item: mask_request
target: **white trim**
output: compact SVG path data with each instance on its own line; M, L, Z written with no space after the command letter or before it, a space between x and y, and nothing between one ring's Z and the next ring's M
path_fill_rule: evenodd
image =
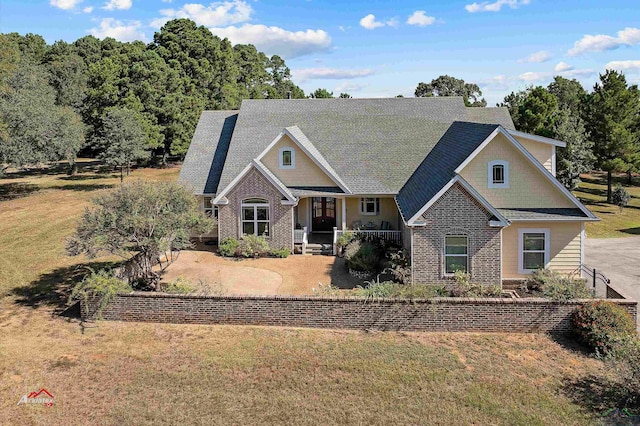
M505 160L493 160L488 163L488 188L509 188L509 162ZM493 168L496 166L503 166L503 183L495 183L493 180Z
M507 130L512 136L516 136L520 137L534 141L543 143L563 148L567 146L566 142L561 141L537 135L534 135L519 131L513 130Z
M254 231L253 235L259 236L263 234L258 234L258 223L267 223L267 231L266 238L272 237L271 210L271 204L268 199L257 197L249 197L241 200L240 211L239 218L240 216L240 236L249 235L244 233L244 223L253 223L254 227ZM267 207L267 220L259 220L257 217L257 209ZM245 208L253 208L253 215L255 217L251 220L245 220L243 217L243 212ZM265 201L264 203L246 203L245 200L252 199L261 199Z
M359 214L366 216L377 216L381 215L381 202L379 197L358 197L359 210ZM375 204L375 212L368 212L363 208L363 204L371 203L372 202ZM374 199L373 201L364 201L368 198Z
M260 160L281 140L283 136L287 135L313 162L347 194L351 194L351 192L335 172L329 170L313 155L305 147L291 132L288 128L284 128L282 132L257 156L255 160ZM323 160L327 160L323 158Z
M502 133L528 160L551 182L577 207L589 218L597 219L582 203L553 176L549 170L548 170L519 143L510 133L500 126L488 136L478 148L459 166L455 169L455 173L460 173L486 146L498 133Z
M347 225L346 224L346 219L347 221L346 214L346 197L343 197L339 200L341 200L341 226L343 231L346 230Z
M504 262L503 256L504 252L503 239L503 229L500 229L500 255L501 253L500 260L500 286L502 290L503 276L503 260Z
M446 268L446 256L461 257L466 257L466 269L465 273L470 273L470 267L469 244L469 235L453 234L445 234L443 237L443 261L442 266L443 276L450 277L456 273L447 273ZM459 237L457 238L464 237L466 240L466 247L467 253L463 255L451 254L447 255L446 250L446 241L447 237Z
M600 219L596 218L572 217L568 217L566 218L550 218L544 219L546 218L528 219L510 219L510 222L568 222L593 222L600 221Z
M551 146L552 152L551 160L552 164L552 168L551 172L554 177L556 177L556 173L557 169L556 160L557 159L556 154L556 146Z
M581 236L580 257L580 264L583 265L584 263L584 254L585 256L584 250L586 234L585 228L585 224L583 221L581 224Z
M535 270L524 269L523 256L524 252L523 248L524 234L527 233L543 233L545 236L544 259L544 267L546 268L550 261L550 228L518 228L518 274L531 274Z
M410 226L421 226L421 221L419 222L420 217L445 193L456 183L460 183L462 187L466 190L491 213L498 218L498 222L490 221L494 223L491 226L497 225L506 227L511 223L502 215L483 197L463 178L459 174L452 179L417 212L407 223Z
M295 150L293 147L289 147L287 146L288 147L283 147L279 149L278 159L279 165L279 169L295 169ZM291 164L289 165L285 165L283 161L283 153L286 151L290 151L291 157Z

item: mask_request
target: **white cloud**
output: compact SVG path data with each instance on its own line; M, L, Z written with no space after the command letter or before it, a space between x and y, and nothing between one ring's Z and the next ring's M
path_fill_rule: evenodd
M90 7L86 7L81 10L85 13L91 13L93 11L93 7L89 6Z
M353 92L357 92L367 87L367 85L359 84L347 81L348 82L343 82L339 84L339 85L335 87L334 91L338 93Z
M269 27L262 25L245 24L240 27L232 26L221 28L210 28L213 34L217 35L222 38L228 38L233 44L252 44L259 50L269 54L276 54L281 56L286 59L297 57L312 53L328 50L331 46L331 37L323 30L289 31L275 26Z
M609 69L621 71L640 71L640 60L627 60L625 61L614 61L610 62L605 65L605 69Z
M526 72L524 73L519 75L517 79L527 82L533 82L543 80L547 78L549 78L550 74L549 73L539 72Z
M503 6L508 6L513 9L515 9L523 5L528 5L530 2L530 0L498 0L492 3L487 1L479 3L475 2L471 4L466 5L465 8L468 12L472 13L481 12L499 12Z
M111 37L117 40L125 42L137 40L145 41L146 39L145 34L139 30L142 26L141 21L129 21L125 22L116 20L112 18L106 18L101 20L99 28L91 28L88 33L98 38L102 39L107 37Z
M586 35L581 39L575 42L574 47L568 51L568 55L575 56L587 52L599 52L616 49L621 46L631 46L640 44L640 29L628 27L617 32L617 37L602 34L596 35Z
M131 8L132 4L132 0L111 0L104 4L103 9L110 10L127 10Z
M530 54L528 57L524 58L518 60L518 62L523 63L540 63L545 62L551 59L551 54L549 52L545 51L541 51Z
M571 65L565 62L561 61L555 67L555 71L558 72L562 72L572 70L574 67Z
M385 23L381 22L375 20L375 15L372 14L368 14L359 21L360 25L366 29L371 30L372 30L376 28L385 26Z
M561 72L560 71L560 75L570 78L584 78L592 76L596 74L596 71L592 69L572 69L574 70L569 70Z
M416 10L413 14L408 17L406 23L410 25L427 26L433 24L436 20L436 18L431 16L426 16L426 12L422 10Z
M150 26L158 28L165 24L168 20L179 18L186 18L191 19L199 25L210 26L216 27L245 22L251 19L251 15L253 12L251 5L242 0L227 1L210 3L208 6L194 3L186 4L180 9L161 9L159 13L163 16L152 21Z
M76 5L80 4L83 0L50 0L50 5L64 10L68 10L73 9Z
M293 77L298 81L302 82L313 79L350 79L372 75L374 71L370 69L339 69L322 67L324 68L310 68L294 70L292 72Z

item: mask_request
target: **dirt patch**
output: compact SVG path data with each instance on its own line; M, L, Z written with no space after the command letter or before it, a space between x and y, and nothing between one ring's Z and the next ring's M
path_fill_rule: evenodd
M176 261L168 267L162 279L162 283L168 283L181 276L195 283L201 280L222 285L226 295L313 295L313 288L318 288L319 283L326 285L331 283L342 289L351 289L364 283L349 275L343 260L332 256L311 256L293 255L286 258L230 259L219 256L211 246L200 245L194 250L182 251Z

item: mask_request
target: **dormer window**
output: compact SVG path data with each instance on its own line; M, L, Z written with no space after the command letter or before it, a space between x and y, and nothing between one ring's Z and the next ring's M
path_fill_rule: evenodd
M508 162L501 160L498 160L489 162L488 167L488 188L509 188L509 171Z
M295 152L294 148L288 147L284 147L279 150L279 169L295 169Z

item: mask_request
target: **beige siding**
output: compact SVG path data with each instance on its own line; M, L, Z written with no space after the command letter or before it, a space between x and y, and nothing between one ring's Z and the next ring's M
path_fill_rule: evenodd
M348 228L352 228L355 221L360 220L363 225L371 221L379 227L380 227L382 221L388 221L391 225L392 229L398 230L398 217L399 215L396 204L393 198L380 198L380 211L378 215L360 215L360 197L350 197L346 199L347 216L346 224Z
M461 171L461 176L466 180L485 198L496 208L541 208L564 207L575 207L573 203L557 188L519 151L500 133ZM503 160L509 162L509 188L488 188L488 163L493 160Z
M301 227L309 227L309 211L311 204L309 198L301 198L298 202L298 207L297 205L298 213L297 224L300 224Z
M193 235L192 237L198 238L209 239L217 239L218 237L218 229L217 222L215 226L209 233L205 234L199 235ZM199 206L202 211L204 211L204 196L199 194L196 198Z
M530 153L551 173L553 173L553 158L554 146L552 145L534 141L520 137L515 137L516 140L521 143L526 150Z
M581 264L581 222L515 222L502 230L502 259L503 279L510 279L525 278L529 275L518 274L519 238L519 229L533 228L540 229L549 229L550 247L548 268L554 270L567 273L574 272Z
M329 186L334 187L338 185L321 169L315 163L310 157L305 154L303 150L299 148L295 142L286 135L278 142L272 148L262 159L263 164L281 180L286 186ZM295 151L295 169L279 169L279 150L284 147L292 147Z

